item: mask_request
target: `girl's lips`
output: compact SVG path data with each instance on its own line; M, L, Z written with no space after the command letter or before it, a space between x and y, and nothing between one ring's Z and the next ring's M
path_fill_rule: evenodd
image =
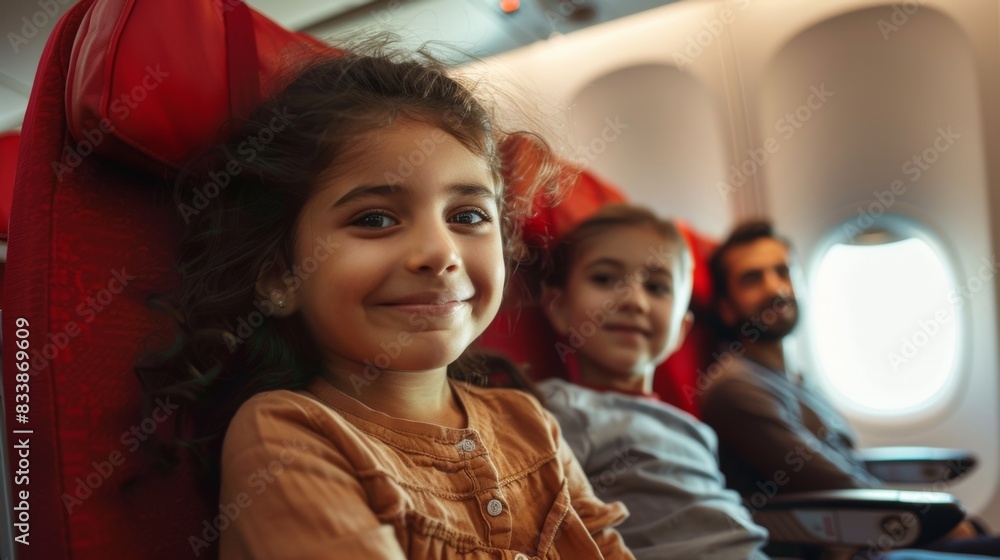
M407 293L406 295L393 296L379 306L402 313L444 317L458 313L461 309L465 308L475 296L475 292L470 286Z
M645 329L638 327L619 325L605 325L604 329L612 332L626 334L635 334L647 337L651 334Z
M402 303L384 304L382 307L408 314L416 314L434 316L447 316L455 313L466 305L468 301L450 301L442 303Z

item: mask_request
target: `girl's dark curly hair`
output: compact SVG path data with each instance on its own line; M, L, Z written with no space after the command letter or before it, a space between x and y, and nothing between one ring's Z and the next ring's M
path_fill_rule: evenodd
M443 129L487 161L501 193L501 215L508 279L516 264L510 256L526 254L519 248L518 224L540 188L556 193L569 177L539 137L527 137L534 146L531 165L516 159L506 147L525 142L526 133L501 131L494 114L473 96L473 87L452 76L447 67L422 50L414 56L394 52L385 43L322 55L296 66L285 86L244 118L233 121L228 141L192 161L175 181L174 202L185 226L178 263L180 286L175 293L154 296L149 302L172 315L177 336L171 348L147 354L135 367L149 406L158 397L169 395L184 403L171 436L156 442L156 455L168 464L176 462L178 446L188 446L213 470L226 426L238 407L250 396L261 391L302 388L320 371L320 358L301 314L282 319L270 317L271 303L256 294L256 281L280 258L291 265L294 259L293 244L298 217L321 175L344 163L341 157L360 135L406 117ZM517 383L521 372L494 358L469 350L447 369L451 377L482 383L483 375L499 370ZM524 176L504 181L505 171L529 167L534 171L526 189ZM520 186L516 197L507 192L506 182L516 180Z

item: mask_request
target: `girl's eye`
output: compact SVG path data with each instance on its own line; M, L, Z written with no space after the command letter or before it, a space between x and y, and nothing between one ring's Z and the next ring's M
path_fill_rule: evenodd
M379 211L375 211L363 215L353 222L352 225L357 225L366 228L377 229L386 228L397 224L396 220L384 213Z
M456 223L475 226L490 221L490 216L483 211L478 209L470 209L457 213L451 219Z
M591 282L599 286L606 287L610 287L614 284L615 278L609 274L598 273L594 274L590 277Z
M671 294L671 288L668 284L662 283L650 283L646 285L646 290L653 294L659 296L663 296Z

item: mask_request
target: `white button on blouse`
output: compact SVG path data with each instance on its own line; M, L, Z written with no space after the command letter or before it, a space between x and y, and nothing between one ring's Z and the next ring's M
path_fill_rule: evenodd
M487 512L492 516L497 516L501 514L503 509L503 505L498 499L493 499L488 502L487 507Z

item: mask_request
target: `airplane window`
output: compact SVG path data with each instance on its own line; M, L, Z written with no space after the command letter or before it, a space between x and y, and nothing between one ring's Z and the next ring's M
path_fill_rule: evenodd
M960 315L945 262L930 244L918 237L895 238L880 231L880 241L832 245L822 258L817 268L813 291L812 343L824 383L833 397L860 412L882 415L912 412L927 407L943 395L955 371Z

